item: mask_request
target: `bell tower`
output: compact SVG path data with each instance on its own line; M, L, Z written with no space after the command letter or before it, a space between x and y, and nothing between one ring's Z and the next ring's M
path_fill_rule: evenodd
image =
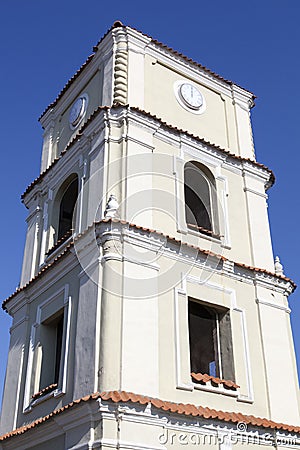
M255 97L252 93L150 37L118 21L93 48L93 52L39 118L44 133L40 175L27 187L22 197L28 212L28 225L20 287L3 302L3 308L13 319L2 409L0 449L62 449L111 448L158 449L203 442L208 435L217 448L238 446L255 435L255 444L278 446L284 438L291 449L300 440L299 389L289 315L288 295L296 288L293 281L286 277L279 259L274 262L267 210L267 190L275 183L272 171L256 160L250 116Z

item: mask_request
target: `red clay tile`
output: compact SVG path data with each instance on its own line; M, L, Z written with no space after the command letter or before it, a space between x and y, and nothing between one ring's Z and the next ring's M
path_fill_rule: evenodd
M30 281L20 288L17 288L15 292L11 294L8 298L3 301L2 307L5 311L7 302L16 296L20 292L26 289L41 277L42 274L54 265L58 261L68 253L70 249L74 245L74 241L76 241L84 235L93 227L102 223L119 223L127 225L131 228L138 228L138 226L134 224L121 220L117 219L103 219L100 221L95 223L87 228L84 232L77 236L63 248L61 253L56 257L47 265L43 267L37 275L33 277ZM252 271L254 269L259 272L290 283L294 291L297 286L291 279L285 276L279 275L264 269L258 268L254 268L250 266L245 265L244 263L234 262L235 265ZM204 250L200 248L174 238L169 238L174 242L183 246L196 249L200 253L214 257L215 257L224 261L229 260L223 256L214 253L210 251ZM168 237L161 232L155 230L145 229L162 236Z
M36 393L32 395L32 399L36 399L54 390L58 386L56 382L55 384L52 384Z
M55 106L59 100L76 79L77 79L84 69L92 60L95 54L98 50L98 47L100 44L111 31L114 28L118 27L122 27L127 28L119 21L115 21L114 23L93 48L94 54L90 55L87 59L78 70L67 82L56 98L43 112L39 118L39 121L47 111ZM202 65L194 61L190 58L175 50L162 43L148 35L138 30L133 27L128 27L149 38L151 41L153 43L159 47L165 49L176 56L180 57L187 62L199 68L205 72L217 78L227 84L232 85L240 86L230 80L226 79ZM252 94L253 101L255 99L255 95L249 91L244 88L242 89Z
M210 381L212 384L217 386L222 385L230 389L235 390L239 388L240 386L230 380L225 380L215 377L211 376L207 374L203 374L199 373L197 374L193 372L191 375L193 380L194 380L201 383L201 384L206 383Z
M163 126L171 130L175 130L177 132L182 133L192 138L225 154L229 157L243 162L247 162L255 166L260 167L269 172L270 176L270 184L274 184L275 178L274 173L266 166L253 160L236 155L224 149L219 146L191 133L186 130L181 129L165 122L157 116L136 107L129 107L129 105L120 105L116 104L110 108L106 106L101 106L96 109L82 126L74 137L60 154L45 171L40 174L25 190L21 197L22 199L32 190L35 185L41 181L44 177L72 146L82 134L84 130L95 117L101 112L111 110L118 108L126 109L156 120Z

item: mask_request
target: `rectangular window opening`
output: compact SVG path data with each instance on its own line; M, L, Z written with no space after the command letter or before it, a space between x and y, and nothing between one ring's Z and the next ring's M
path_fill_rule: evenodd
M41 325L40 343L42 355L40 379L40 391L44 390L50 387L54 388L58 386L60 378L63 344L64 316L63 310L59 310L55 315L44 321Z
M197 374L206 374L211 376L228 380L235 381L230 319L230 314L229 310L202 303L193 299L189 299L188 304L188 317L189 333L190 355L191 372Z

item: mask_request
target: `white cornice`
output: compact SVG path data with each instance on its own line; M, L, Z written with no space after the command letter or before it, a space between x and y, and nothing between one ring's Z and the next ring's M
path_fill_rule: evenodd
M195 439L199 438L198 447L205 442L201 437L211 438L217 444L224 442L243 445L247 443L260 446L281 445L295 449L299 447L299 435L294 432L275 430L271 432L269 428L257 425L249 425L240 430L238 424L216 418L215 419L177 413L169 411L164 411L149 403L142 405L138 403L122 402L116 404L110 400L94 401L77 403L76 408L69 408L58 414L54 414L50 420L46 420L31 431L23 432L4 441L2 445L6 449L21 450L33 445L42 445L46 442L65 433L73 434L75 429L83 426L87 431L86 435L79 444L71 447L75 450L81 450L87 446L97 447L103 445L112 449L119 445L121 449L150 450L157 450L165 448L165 444L178 446L182 445L186 447L195 446ZM109 425L109 429L115 430L115 425L111 428L110 423L118 425L122 435L123 425L126 429L129 423L134 424L138 427L147 427L147 434L151 433L158 438L157 444L145 445L142 435L130 440L116 438L115 433L109 434L104 438L100 439L90 432L98 422ZM168 436L168 441L164 444L163 439ZM186 445L192 437L190 445Z
M173 54L167 49L152 41L149 45L145 52L152 57L173 71L177 72L179 76L189 78L190 80L203 85L217 93L225 95L231 98L232 96L231 89L231 85L211 74L195 64L184 59L183 56Z
M130 27L126 27L126 31L128 38L128 49L132 51L137 51L138 48L141 53L144 53L145 49L151 42L151 38L137 31Z
M76 257L74 257L71 252L69 254L63 257L68 259L68 263L57 261L52 267L50 266L47 270L47 276L40 276L35 280L30 281L28 285L19 292L17 292L13 298L8 300L5 304L5 309L9 314L13 316L16 312L26 304L29 304L46 291L48 290L50 286L59 280L66 275L78 265L79 263Z
M278 303L268 301L263 299L257 298L256 301L257 304L261 304L267 306L277 309L281 310L289 314L291 313L291 309L284 305L276 304Z
M260 181L263 179L265 183L269 181L270 175L268 172L266 172L265 168L258 165L253 164L249 161L242 161L242 167L245 174L246 175Z
M254 162L247 161L237 158L233 155L225 153L222 149L218 149L214 144L206 143L196 136L191 136L183 130L172 129L172 127L161 122L161 120L152 116L136 110L121 106L117 108L108 109L108 118L105 119L105 110L100 110L94 118L85 125L83 131L69 144L72 148L69 147L68 151L62 157L64 165L67 165L67 161L73 157L73 153L77 152L80 148L85 146L90 137L94 137L105 128L105 124L106 120L111 124L120 127L124 125L125 121L130 125L141 127L157 138L179 148L184 145L186 149L190 148L189 153L194 152L195 157L199 151L204 152L215 160L216 166L218 161L222 161L222 166L235 173L241 174L240 171L259 180L263 180L266 185L270 177L270 174L265 167L261 167ZM39 182L24 199L24 202L27 206L31 202L40 187ZM132 135L127 133L118 139L135 139ZM50 169L45 176L44 181L48 177L52 177L54 172L50 165ZM61 164L59 160L54 166L58 168Z
M254 106L253 99L253 95L239 86L232 84L231 88L232 90L232 94L233 100L246 110L248 111Z
M97 228L98 236L105 235L105 240L112 239L119 239L121 242L125 239L130 239L130 243L137 246L141 241L144 247L151 251L156 248L158 241L161 249L161 255L167 258L177 260L187 264L193 262L194 267L201 267L205 266L205 270L214 272L235 280L252 284L259 284L268 289L274 290L284 295L289 295L293 289L291 282L282 278L278 278L273 274L255 269L247 266L244 267L233 261L228 261L233 264L234 269L226 270L226 266L217 262L218 254L209 258L199 248L191 247L186 244L159 234L154 231L149 234L149 231L137 228L128 226L128 224L114 223L98 223ZM178 246L180 247L178 252Z
M26 207L29 208L31 204L35 199L38 192L41 192L41 195L45 195L50 186L53 189L60 184L70 171L74 170L76 172L78 160L85 152L90 150L91 140L92 139L103 131L105 127L104 115L104 111L100 111L96 118L86 125L86 127L82 134L78 135L76 139L71 142L69 148L52 167L51 165L45 176L42 173L42 181L37 183L24 197L23 201ZM102 145L104 142L99 142L96 146ZM74 154L77 157L74 159Z

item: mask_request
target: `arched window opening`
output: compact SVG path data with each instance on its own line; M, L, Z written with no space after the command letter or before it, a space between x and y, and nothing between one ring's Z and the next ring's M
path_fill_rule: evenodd
M215 206L215 188L213 175L211 173L206 167L196 162L189 162L185 164L184 173L185 212L187 227L199 229L204 232L208 232L209 234L216 233L216 211L214 210Z
M78 177L76 176L71 182L66 189L61 199L60 203L59 216L59 220L57 236L57 241L64 237L72 228L73 215L78 195Z

